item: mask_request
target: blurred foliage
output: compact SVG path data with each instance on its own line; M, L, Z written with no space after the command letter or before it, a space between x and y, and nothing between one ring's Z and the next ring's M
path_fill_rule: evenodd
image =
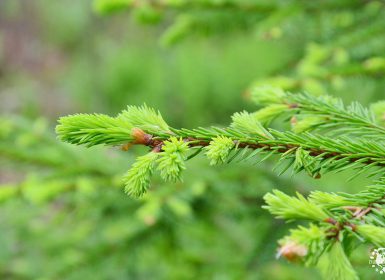
M130 164L132 156L114 149L107 151L68 147L55 140L53 132L54 122L58 116L76 112L95 112L116 114L128 105L146 103L161 110L171 125L188 127L228 123L232 113L250 108L248 88L252 85L268 83L290 89L305 90L317 93L329 92L341 97L346 101L355 100L368 104L384 97L384 12L383 2L374 1L160 1L170 6L151 6L149 1L111 1L125 7L120 13L103 16L94 13L91 1L47 1L2 0L0 4L0 178L0 279L13 279L206 279L317 279L317 272L288 264L284 261L275 259L276 240L284 236L288 226L276 221L262 208L262 196L273 188L284 187L286 192L298 191L305 193L314 190L357 192L365 180L361 178L348 183L344 180L352 174L328 175L316 182L303 177L276 176L271 171L271 162L258 167L233 164L227 167L209 168L206 161L197 159L189 164L183 183L165 184L155 177L151 192L141 200L132 200L123 193L120 177ZM351 256L353 265L363 279L375 279L376 275L368 266L368 248L362 247ZM242 9L260 2L257 11ZM132 8L123 5L138 2L144 5ZM107 0L94 2L94 8L100 10L101 3Z

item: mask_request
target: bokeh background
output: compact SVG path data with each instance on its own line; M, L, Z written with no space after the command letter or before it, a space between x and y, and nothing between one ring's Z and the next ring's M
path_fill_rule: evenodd
M125 153L118 149L73 147L56 141L54 130L57 117L78 112L117 114L128 105L146 104L159 109L169 124L176 127L191 127L228 124L232 113L246 109L250 111L257 109L249 99L248 90L254 85L269 84L293 91L307 91L316 95L328 93L340 97L346 102L357 100L366 105L384 98L385 74L385 14L383 1L228 1L200 0L191 5L176 1L145 1L130 8L127 0L124 5L109 6L108 1L0 0L0 279L320 279L316 270L275 258L278 239L283 237L291 226L275 219L262 208L264 194L276 187L290 194L298 191L305 194L314 189L357 192L369 181L363 177L347 183L349 172L313 180L303 176L278 175L272 171L274 160L256 166L234 162L228 166L209 167L207 160L198 157L189 162L183 183L166 184L155 176L150 193L140 200L131 199L124 194L120 179L131 164L135 156L144 152L141 147ZM369 266L369 247L363 246L350 258L363 279L378 279Z

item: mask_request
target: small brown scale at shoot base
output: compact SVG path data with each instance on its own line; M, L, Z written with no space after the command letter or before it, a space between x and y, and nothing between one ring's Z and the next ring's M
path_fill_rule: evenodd
M152 142L152 135L147 134L142 130L139 128L133 128L131 131L131 135L133 136L134 140L121 146L121 149L124 151L128 151L132 146L136 144L139 145L150 145Z
M134 138L133 144L139 144L146 145L150 144L151 140L152 140L152 136L148 134L147 134L142 130L138 128L134 128L131 130L131 134Z
M278 258L282 256L290 262L295 262L306 256L308 252L308 250L305 246L294 241L288 241L287 243L282 245L278 250L276 257Z

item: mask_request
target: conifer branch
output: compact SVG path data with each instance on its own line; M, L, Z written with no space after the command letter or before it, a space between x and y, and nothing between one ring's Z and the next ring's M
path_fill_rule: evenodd
M184 168L183 162L188 158L194 157L202 151L211 159L211 164L224 163L228 161L250 159L259 153L270 155L278 153L281 157L280 164L285 158L289 163L284 171L293 164L295 172L305 171L314 177L319 177L321 173L342 171L349 168L355 168L360 169L359 174L371 168L376 168L373 174L382 173L381 167L385 167L385 147L379 143L367 140L359 140L346 137L333 138L316 134L285 132L264 128L257 119L247 112L242 112L234 115L232 125L227 128L217 128L177 129L169 127L158 112L145 106L141 107L130 106L115 118L100 114L67 116L60 119L56 130L61 140L78 145L92 146L101 144L110 145L124 144L124 148L137 144L150 147L153 152L160 152L169 159L162 157L161 161L163 178L180 178L180 174ZM328 113L329 119L334 118L333 126L337 126L341 119L347 120L351 127L350 132L360 126L369 130L375 130L378 136L382 132L383 128L374 124L371 120L369 111L358 106L354 107L358 110L346 110L341 102L337 107L333 103L328 103L324 100L333 100L329 97L319 100L307 95L297 96L270 89L256 96L262 104L276 102L282 98L286 100L302 101L297 103L290 103L286 108L310 108L307 112L320 112L324 115ZM166 152L179 149L176 139L180 139L183 147L183 156ZM142 183L148 183L147 179Z
M101 13L108 13L131 8L132 9L139 9L145 7L149 7L155 9L171 11L174 10L178 11L199 10L212 11L231 10L234 12L238 11L254 13L261 13L265 14L270 13L280 8L282 8L280 4L272 0L271 3L254 1L255 3L248 1L220 1L220 2L213 0L196 1L186 0L177 1L171 0L144 0L140 1L130 0L94 0L94 6L95 10ZM324 9L333 9L354 8L358 6L350 3L343 4L326 1L328 2L322 3ZM308 11L318 10L312 5L305 5L305 9ZM290 8L295 8L293 4Z
M331 279L344 279L340 275L348 275L349 279L355 279L356 275L346 255L343 240L350 240L356 242L366 242L379 246L385 246L385 181L384 177L385 159L385 147L383 140L385 129L375 117L385 106L377 104L377 112L365 108L357 103L347 107L339 100L328 96L314 97L307 94L292 94L278 89L265 87L254 90L252 97L259 104L265 107L253 113L241 112L233 115L231 124L226 128L211 127L207 128L181 129L172 128L164 121L159 112L145 106L139 107L130 106L116 117L82 114L60 118L56 129L59 139L77 145L84 145L88 147L101 144L114 146L119 144L125 151L133 145L143 145L148 147L150 152L138 158L124 177L125 190L131 196L140 197L148 191L152 173L158 170L164 181L182 180L182 172L186 169L185 162L200 154L204 154L210 161L211 165L229 163L233 161L250 161L263 154L259 161L263 161L273 155L279 155L278 165L282 174L291 167L294 173L304 171L316 179L326 172L340 172L348 169L357 171L354 176L364 174L381 177L375 183L357 194L313 192L306 198L298 193L294 198L276 190L265 195L266 209L279 218L290 221L305 220L311 222L307 228L303 226L291 231L289 235L279 241L280 245L278 256L283 256L290 260L299 260L308 265L319 265L322 270L332 274ZM281 131L263 126L281 115L302 118L294 131ZM374 137L377 141L370 140L369 136Z
M255 118L262 122L268 123L273 119L283 114L285 114L293 116L292 123L294 132L299 133L307 131L314 131L324 132L332 136L344 134L368 138L373 138L384 139L385 133L385 127L380 125L373 112L354 101L350 106L344 106L342 100L327 95L317 97L304 93L294 94L275 88L263 86L253 90L252 95L253 101L259 105L267 106L254 113ZM379 105L377 111L382 109Z
M311 223L308 228L302 226L297 229L290 232L290 234L279 241L280 244L279 255L284 257L291 261L298 258L308 265L321 262L320 257L324 254L329 255L330 247L341 246L336 244L348 239L354 239L358 242L368 242L380 247L385 246L385 241L384 237L385 231L385 185L383 179L375 184L356 194L339 193L339 194L316 191L311 192L307 200L301 196L297 199L286 195L276 190L273 193L265 195L265 200L268 205L264 207L278 218L285 219L289 221L300 219L310 221ZM337 261L336 266L350 267L350 265L340 265Z

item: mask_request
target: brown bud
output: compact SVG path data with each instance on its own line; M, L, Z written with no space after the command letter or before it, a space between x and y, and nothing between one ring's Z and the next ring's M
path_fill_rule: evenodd
M136 144L148 145L151 140L152 136L148 134L147 134L142 130L138 128L132 128L131 133L131 134L134 138L134 139L133 143Z
M282 245L278 250L277 257L278 258L282 256L286 259L291 262L294 262L299 260L305 256L307 255L308 251L307 247L294 241L288 241L287 243Z

